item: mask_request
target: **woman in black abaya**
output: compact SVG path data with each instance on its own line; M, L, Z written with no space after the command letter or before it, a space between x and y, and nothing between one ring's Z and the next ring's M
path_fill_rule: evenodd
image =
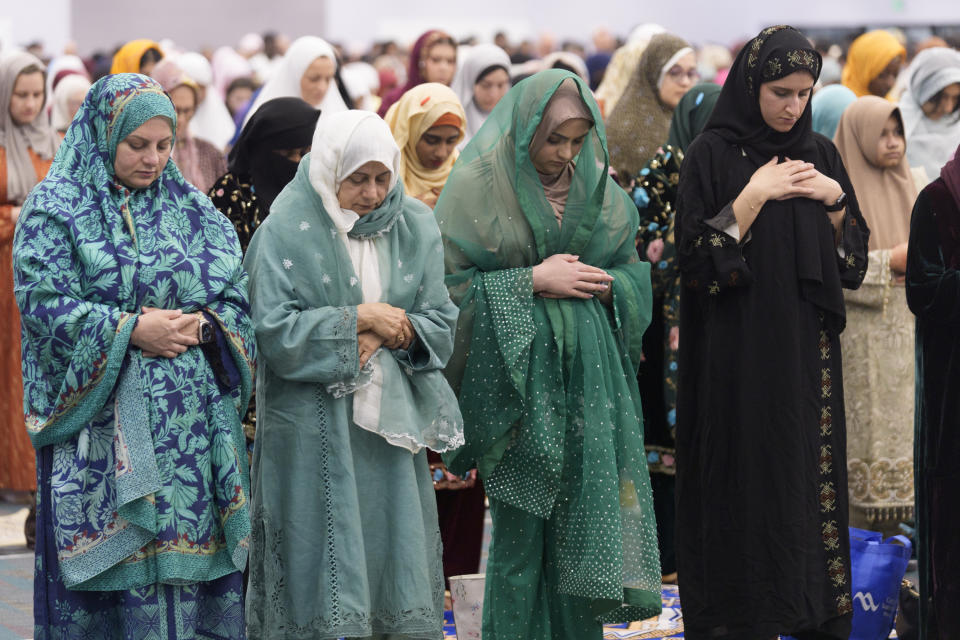
M865 274L868 232L838 152L830 140L812 132L809 99L822 61L803 34L784 26L766 28L740 52L703 134L688 148L681 172L676 216L678 259L682 277L677 446L677 558L686 637L732 640L768 638L787 633L800 638L846 638L850 631L851 611L844 412L839 335L846 323L841 287L857 288Z

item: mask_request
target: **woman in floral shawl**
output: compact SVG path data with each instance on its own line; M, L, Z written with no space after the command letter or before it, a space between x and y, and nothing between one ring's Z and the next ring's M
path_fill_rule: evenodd
M640 402L635 378L642 334L651 316L650 265L640 262L634 244L638 223L637 208L607 174L608 156L600 112L586 82L571 72L547 69L517 84L496 106L455 166L435 210L444 240L448 288L461 309L455 352L445 373L457 391L464 416L466 445L444 458L452 472L460 474L477 467L487 490L494 524L484 603L483 635L486 640L602 637L601 619L637 620L660 612L660 574L649 478L645 462Z
M169 157L177 118L172 103L156 82L136 73L104 77L91 88L46 177L25 202L15 237L14 262L17 301L21 310L26 423L38 457L38 503L35 593L36 637L161 638L244 637L240 571L245 567L249 535L248 482L240 421L251 387L254 346L239 247L233 228L202 193L188 185Z
M262 355L258 369L257 430L253 462L253 532L248 609L250 638L323 639L377 636L442 639L443 583L437 511L426 448L441 452L463 444L462 421L456 398L440 371L451 354L457 310L443 284L443 250L432 210L405 193L399 173L400 152L386 123L372 112L351 110L319 119L311 153L302 160L296 177L274 201L270 215L256 231L246 254L254 322Z

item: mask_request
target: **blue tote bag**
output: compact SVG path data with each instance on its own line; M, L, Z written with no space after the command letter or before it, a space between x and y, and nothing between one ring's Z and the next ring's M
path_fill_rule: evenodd
M849 527L852 571L851 590L854 613L850 640L882 640L888 638L895 622L900 586L911 555L911 541L904 536L898 535L884 540L880 533Z

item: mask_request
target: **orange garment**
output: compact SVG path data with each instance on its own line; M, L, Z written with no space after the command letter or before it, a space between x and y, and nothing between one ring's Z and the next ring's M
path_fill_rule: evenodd
M36 490L35 453L26 431L23 410L23 392L21 372L20 318L13 292L12 245L15 223L10 219L14 205L7 200L7 173L6 150L0 146L0 328L0 415L0 489L23 490ZM30 154L38 182L44 177L52 164L52 160L43 160L30 149Z

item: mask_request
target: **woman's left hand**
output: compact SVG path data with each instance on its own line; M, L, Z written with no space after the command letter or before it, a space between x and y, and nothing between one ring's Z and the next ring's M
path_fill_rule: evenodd
M813 190L807 197L814 200L817 200L828 206L834 204L840 197L843 193L843 190L837 181L827 176L814 169L815 175L802 181L797 183L797 186L805 187Z
M362 369L376 351L380 348L383 343L383 338L373 331L364 331L357 335L359 365Z

